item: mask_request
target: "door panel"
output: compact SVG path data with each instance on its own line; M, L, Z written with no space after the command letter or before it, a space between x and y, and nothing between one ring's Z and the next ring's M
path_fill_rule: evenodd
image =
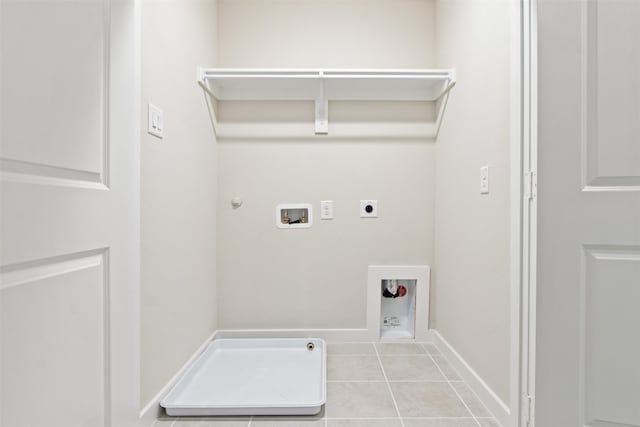
M640 346L633 342L635 331L640 322L640 312L637 308L640 294L640 246L617 247L613 246L584 246L583 274L581 282L581 365L582 384L584 388L584 420L596 420L607 425L640 425L640 371L637 367L637 363L640 358Z
M594 189L614 187L618 190L640 190L640 81L637 77L640 73L640 60L637 43L640 38L640 28L637 24L640 17L640 2L631 0L593 1L583 3L582 54L583 58L584 104L586 115L583 120L585 138L587 142L585 172L587 179L586 185Z
M106 123L105 95L108 85L106 67L108 63L108 30L105 24L106 1L102 0L64 1L3 1L2 33L4 41L3 46L2 159L87 172L102 173Z
M108 287L105 265L105 252L94 252L67 257L56 257L6 269L2 273L2 296L0 308L3 341L2 358L3 383L11 386L10 391L3 396L2 415L4 420L25 420L25 425L63 425L70 420L86 420L87 425L104 426L109 394L106 362L109 354L105 316L109 309L105 306ZM17 425L8 421L7 425Z
M636 0L540 0L538 4L539 100L538 120L539 170L536 336L535 423L537 427L620 427L640 426L640 338L638 302L640 298L640 135L640 50L639 39L640 5Z
M0 0L1 35L0 162L0 323L0 427L27 427L125 427L137 423L139 379L138 356L138 239L139 231L138 136L137 131L138 99L135 2L131 0Z

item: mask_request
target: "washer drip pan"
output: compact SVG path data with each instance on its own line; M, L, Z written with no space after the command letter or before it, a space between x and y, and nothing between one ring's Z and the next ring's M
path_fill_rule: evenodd
M326 401L326 345L322 339L220 339L212 341L160 403L168 415L174 416L249 415L314 415L320 412L322 406Z

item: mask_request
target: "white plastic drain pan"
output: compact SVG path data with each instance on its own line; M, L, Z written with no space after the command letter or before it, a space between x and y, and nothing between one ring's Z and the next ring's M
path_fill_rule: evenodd
M311 415L318 414L326 400L326 345L322 339L221 339L212 341L196 361L161 402L168 415L177 416L220 415Z

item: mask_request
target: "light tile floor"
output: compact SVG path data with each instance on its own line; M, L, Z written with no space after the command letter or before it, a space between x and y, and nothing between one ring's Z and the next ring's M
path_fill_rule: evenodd
M499 427L500 425L463 381L455 370L431 343L329 343L327 355L327 402L320 414L310 417L199 417L159 418L153 427L371 427Z

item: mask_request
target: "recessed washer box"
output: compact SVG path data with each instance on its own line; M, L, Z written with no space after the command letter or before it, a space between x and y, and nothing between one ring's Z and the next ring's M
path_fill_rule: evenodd
M286 229L288 228L292 229L299 228L310 228L312 225L313 217L311 204L299 203L301 204L279 204L276 208L276 224L278 228Z
M430 267L425 265L369 265L368 270L368 287L367 328L372 340L398 340L407 339L426 340L428 336L429 302L430 286L429 282L430 274Z

